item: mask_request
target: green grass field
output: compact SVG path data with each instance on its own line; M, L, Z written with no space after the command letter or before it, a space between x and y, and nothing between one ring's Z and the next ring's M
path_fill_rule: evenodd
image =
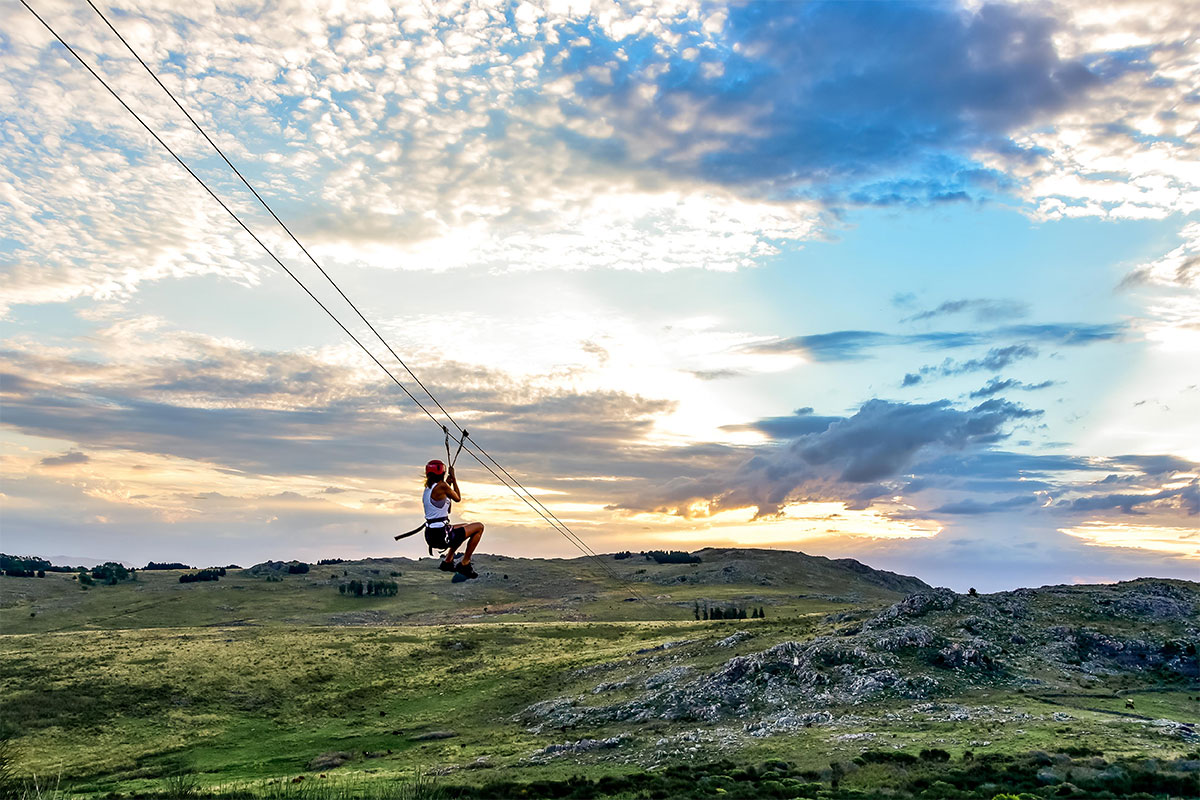
M632 577L636 569L658 570L640 589L658 599L654 604L629 603L624 587L579 575L571 563L497 559L485 580L453 585L426 562L374 562L326 567L272 581L236 570L215 584L179 584L177 572L140 573L137 582L81 590L69 575L0 580L0 693L3 697L0 727L26 797L32 778L64 795L105 796L386 796L429 789L415 778L437 774L436 794L465 796L512 793L515 785L546 784L527 796L649 797L669 789L648 779L674 764L689 764L708 778L773 760L788 765L773 796L813 796L819 783L827 793L890 791L917 796L939 775L967 759L1062 751L1064 746L1128 763L1199 758L1196 742L1155 727L1152 720L1193 721L1200 717L1200 688L1150 675L1119 675L1101 686L943 675L944 695L924 704L896 697L826 709L832 721L760 737L735 717L711 724L655 718L538 729L525 709L535 703L567 697L586 707L636 698L644 682L671 669L697 675L780 642L803 641L836 628L824 615L863 616L903 596L899 593L848 581L836 586L686 583L686 565L618 564ZM695 601L766 606L766 620L696 621L692 609ZM398 596L378 599L341 596L336 586L357 574L400 582ZM930 748L946 751L952 761L914 764L854 763L873 751L916 755ZM765 779L756 772L750 778L709 781L701 796L733 796ZM534 757L549 745L611 738L616 745ZM341 752L346 763L322 767L319 756ZM614 780L612 795L578 781ZM732 647L716 645L737 630L744 634ZM831 774L831 764L846 764L845 774Z

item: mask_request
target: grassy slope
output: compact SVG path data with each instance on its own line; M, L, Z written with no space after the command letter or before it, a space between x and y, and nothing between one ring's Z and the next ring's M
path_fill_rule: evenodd
M1100 686L1045 671L1039 691L1020 693L1012 682L963 679L949 687L970 718L951 721L945 702L920 713L902 699L834 710L836 723L760 739L745 735L737 723L712 726L654 721L532 733L522 711L532 703L558 697L591 698L599 682L632 676L643 678L677 665L709 671L735 655L833 630L821 617L830 610L877 609L899 598L895 579L799 554L712 551L701 565L656 565L638 558L610 563L660 601L652 606L624 602L624 588L586 574L577 562L488 558L488 574L473 584L452 584L430 566L401 560L321 567L278 583L234 573L216 584L177 584L177 573L142 573L138 583L82 591L65 576L0 580L0 694L5 698L0 724L16 735L20 768L85 792L152 790L172 775L197 771L204 786L229 786L302 773L314 755L340 749L356 756L336 774L368 782L427 768L459 768L454 780L564 778L588 762L588 774L619 773L656 760L736 754L747 760L781 757L815 770L867 748L1052 749L1065 738L1107 752L1179 757L1188 747L1123 714L1115 688L1134 693L1140 715L1187 720L1199 716L1194 687L1165 685L1152 676L1122 677ZM629 742L618 749L530 764L529 754L548 744L631 733ZM694 600L737 601L768 607L766 621L695 622L690 611ZM338 596L335 585L352 577L382 577L402 584L400 596L378 600ZM714 642L740 629L750 636L733 648L716 648ZM1033 600L1061 618L1063 603L1047 594ZM454 738L421 740L422 733L452 729ZM969 604L943 620L947 626L972 613ZM602 697L608 704L634 692L619 689ZM651 647L680 640L691 642L663 651ZM1054 712L1071 714L1069 724L1053 720Z
M770 606L777 616L824 612L863 603L882 604L924 587L920 581L873 571L863 574L841 562L794 553L759 550L736 551L700 551L707 559L699 565L660 565L639 557L623 560L605 559L606 567L654 603L631 603L626 587L588 559L516 559L498 556L479 556L480 579L467 583L454 583L433 568L431 559L416 561L400 558L313 567L307 575L287 575L278 584L236 569L218 583L179 584L177 571L139 572L138 582L81 590L70 574L50 573L43 579L0 578L0 631L6 634L75 630L244 624L268 625L413 624L478 621L551 621L692 619L694 601ZM399 596L388 598L349 598L338 595L337 585L355 578L393 580L401 586Z

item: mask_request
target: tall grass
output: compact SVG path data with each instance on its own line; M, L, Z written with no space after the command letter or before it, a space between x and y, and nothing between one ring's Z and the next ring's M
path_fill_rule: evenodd
M445 800L446 793L433 776L419 774L411 778L390 780L380 779L370 781L309 779L295 783L287 780L268 782L210 794L199 790L186 797L201 798L214 798L218 800ZM172 800L180 800L180 795L168 795L165 791L158 796Z

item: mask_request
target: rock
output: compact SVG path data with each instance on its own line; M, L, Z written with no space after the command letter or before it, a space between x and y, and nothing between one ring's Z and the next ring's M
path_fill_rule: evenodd
M641 655L659 651L663 651L695 643L696 640L681 640L677 641L667 642L653 647L636 650L636 654Z
M894 628L875 634L870 641L874 648L888 652L894 652L909 648L923 648L930 647L939 639L933 630L926 626L920 625L907 625Z
M935 658L935 663L943 667L951 669L966 669L971 668L989 670L995 668L995 661L989 653L990 646L985 640L976 640L966 644L956 642L940 650Z
M541 759L568 754L574 754L601 749L614 748L630 737L624 734L619 736L602 739L587 739L561 744L553 744L534 752L530 759Z
M726 648L730 648L735 646L745 640L753 637L753 634L748 631L742 630L734 633L716 643L716 647Z
M680 666L676 666L656 675L647 678L644 684L647 689L651 689L663 686L673 685L692 671L690 667Z
M900 620L920 617L934 610L946 610L954 607L958 601L958 595L948 588L938 588L925 592L920 592L909 596L886 609L863 626L867 629L887 627Z
M1195 619L1197 615L1197 597L1195 593L1169 583L1156 581L1135 582L1110 605L1112 615L1128 617L1137 620L1149 619L1158 620L1180 620ZM1123 588L1129 584L1120 584Z

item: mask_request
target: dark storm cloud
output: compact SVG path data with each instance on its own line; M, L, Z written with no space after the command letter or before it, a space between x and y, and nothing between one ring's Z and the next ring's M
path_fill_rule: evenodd
M697 30L679 26L682 42L668 54L647 37L612 41L592 23L582 22L575 31L586 42L563 36L561 70L577 79L573 97L560 103L568 117L605 117L618 131L606 137L586 136L563 126L557 137L590 159L628 166L642 166L731 185L753 185L780 196L809 192L816 197L835 195L870 204L954 201L993 189L1004 178L971 162L972 154L985 150L1029 161L1038 153L1017 148L1008 132L1082 100L1087 88L1122 72L1119 66L1099 77L1079 61L1061 60L1054 45L1055 22L1032 8L987 4L973 12L950 4L812 2L739 4L728 8L728 21L712 48ZM639 103L637 92L649 73L658 92L649 108ZM559 64L558 54L548 48L546 64ZM690 44L698 45L698 58L683 55ZM609 69L603 76L587 71L598 64ZM560 69L548 68L547 79Z

